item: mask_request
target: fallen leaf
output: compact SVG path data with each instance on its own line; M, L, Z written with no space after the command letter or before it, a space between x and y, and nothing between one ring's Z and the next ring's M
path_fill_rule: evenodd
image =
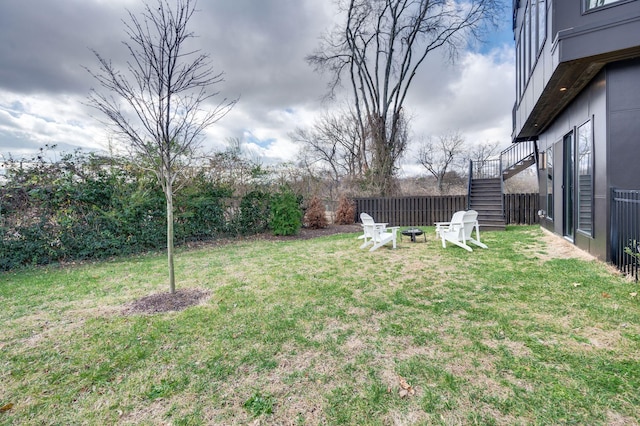
M637 292L633 292L628 294L633 298L634 298L636 297L638 293Z
M12 409L14 405L13 403L8 403L1 407L0 408L0 412L6 412Z
M405 379L400 376L398 376L399 380L400 387L403 389L407 390L411 388L411 387Z
M602 294L603 299L604 298L610 298L610 295L608 293L604 292Z
M399 392L400 397L403 398L407 396L411 396L415 395L415 388L412 387L405 379L400 376L398 376L399 382L401 389Z

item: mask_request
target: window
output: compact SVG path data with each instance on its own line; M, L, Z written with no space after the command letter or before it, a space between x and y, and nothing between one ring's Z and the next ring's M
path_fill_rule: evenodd
M531 25L531 19L530 8L527 7L525 11L525 18L523 36L524 36L523 43L524 69L527 81L531 70L530 50L531 42L530 44L531 36L531 31L530 33Z
M520 33L517 42L516 50L517 84L517 90L518 100L522 96L537 59L542 51L544 43L546 39L547 19L547 15L546 11L548 0L529 0L524 2L522 18L519 29Z
M526 82L529 74L525 70L525 58L524 54L526 50L524 47L525 43L524 36L524 27L520 35L519 47L519 51L517 52L519 59L519 70L521 93L520 91L521 97L524 92L526 86Z
M621 1L622 0L586 0L586 9L588 10L599 7L607 5Z
M549 219L553 219L554 214L553 191L553 145L547 149L546 154L546 198L547 202L546 211L546 217Z
M591 120L585 123L578 128L578 147L577 145L578 162L578 230L583 232L591 236L593 225L593 138L592 125Z
M516 49L516 84L517 100L521 98L520 97L522 93L522 70L520 53L521 49L520 44L519 42Z
M537 54L539 54L542 49L544 42L546 38L546 15L546 0L537 0L537 10L538 14L537 25Z

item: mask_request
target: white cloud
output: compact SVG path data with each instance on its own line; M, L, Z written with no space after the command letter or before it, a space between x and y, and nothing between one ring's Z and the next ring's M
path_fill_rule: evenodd
M82 99L72 95L59 95L53 96L45 94L33 95L27 97L5 91L0 91L0 97L3 101L0 105L0 131L10 141L14 141L14 145L6 143L2 151L14 154L32 152L46 144L51 145L57 144L63 149L73 149L73 147L81 147L88 150L101 150L105 149L106 136L104 130L87 115L86 109L82 104ZM29 144L23 142L28 140Z
M294 160L299 148L288 136L295 128L309 126L326 106L322 104L326 79L313 71L304 58L318 46L320 35L330 27L336 16L333 2L312 0L273 0L258 2L251 0L208 0L199 2L193 28L199 48L210 54L214 71L225 71L225 81L215 88L222 93L213 101L240 96L239 102L231 112L207 130L203 144L206 151L226 149L228 138L239 138L244 147L267 162ZM120 0L116 3L99 0L58 0L55 5L49 0L32 0L35 6L26 8L19 2L0 2L0 15L8 19L7 25L0 27L0 39L8 41L0 46L0 56L5 59L0 67L0 153L34 150L46 143L56 143L67 148L105 149L109 133L90 113L98 114L83 105L93 81L81 67L97 65L88 47L118 61L123 55L121 41L125 37L120 19L127 16L123 7L139 7L135 0ZM513 48L501 47L486 53L462 53L457 63L452 64L435 51L420 68L405 107L412 117L412 131L416 138L459 130L469 142L500 141L509 142L514 91Z
M475 53L465 53L457 64L443 64L429 68L430 73L441 85L432 92L421 90L414 92L411 97L414 131L419 134L435 136L453 130L460 130L465 135L482 135L499 139L509 138L511 129L510 119L514 96L514 70L513 62L501 49L492 51L486 55Z

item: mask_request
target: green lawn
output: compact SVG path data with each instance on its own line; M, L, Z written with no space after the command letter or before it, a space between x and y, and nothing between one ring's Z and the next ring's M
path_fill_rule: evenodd
M240 241L227 245L180 252L176 259L178 288L199 288L211 292L205 303L178 312L149 315L124 315L126 308L137 298L167 290L165 256L151 255L95 264L47 268L0 275L0 424L380 424L625 424L640 423L640 318L638 286L597 261L554 258L537 227L510 227L506 232L482 234L489 250L477 249L470 253L454 246L443 249L430 228L427 242L402 242L396 251L386 247L372 253L360 249L354 233L302 241Z

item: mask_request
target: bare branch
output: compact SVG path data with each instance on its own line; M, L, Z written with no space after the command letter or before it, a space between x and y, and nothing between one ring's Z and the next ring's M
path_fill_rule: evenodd
M195 36L189 29L189 22L196 11L196 0L176 0L173 9L167 0L157 0L153 7L147 2L139 18L129 11L129 21L124 23L127 40L123 42L130 58L123 72L97 52L93 51L98 63L98 71L87 70L95 78L102 90L91 90L87 103L102 114L103 120L125 144L134 157L142 159L142 167L153 171L164 191L167 203L167 242L170 261L170 291L175 292L173 273L173 195L182 186L176 183L179 177L184 176L199 149L206 130L229 112L238 100L223 99L216 103L210 104L219 93L210 89L223 81L224 73L214 73L209 56L197 50L188 50L188 41Z
M345 13L345 24L324 37L318 51L306 59L318 70L330 74L329 92L333 96L345 77L350 80L354 106L360 126L361 139L368 142L363 145L372 152L372 170L379 178L377 184L385 195L391 187L389 183L394 177L396 160L404 153L408 123L402 112L403 105L417 72L429 53L442 48L448 48L452 59L460 47L479 37L484 26L494 20L503 4L500 0L345 0L341 5Z

